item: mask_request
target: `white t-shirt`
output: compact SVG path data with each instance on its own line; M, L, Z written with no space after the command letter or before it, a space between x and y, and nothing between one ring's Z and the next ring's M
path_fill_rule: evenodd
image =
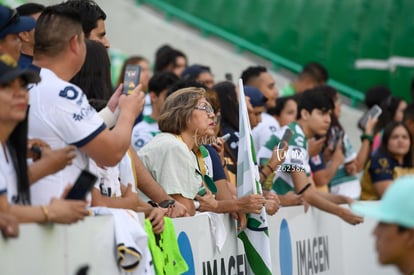
M140 158L147 169L155 180L160 184L167 194L180 194L184 197L190 199L194 199L202 183L202 179L198 167L196 157L183 141L174 135L167 133L160 133L150 142L138 152ZM141 197L144 201L148 201L148 197L143 196Z
M262 120L256 127L252 129L252 135L255 148L257 154L261 147L265 145L265 144L276 131L280 129L280 126L277 120L272 116L266 113L262 113Z
M79 87L61 79L48 69L42 68L40 72L41 82L30 88L29 133L29 138L39 138L48 143L52 149L58 149L70 144L80 147L85 145L105 129L106 127L102 119L95 110L90 105L85 95ZM73 164L54 174L43 178L31 186L31 199L33 205L48 204L52 197L60 197L68 183L74 183L82 169L87 168L89 162L87 156L83 153L77 150Z
M132 136L131 141L133 146L136 151L138 151L146 144L151 140L152 140L154 136L160 133L158 122L149 116L144 116L142 121L135 125L132 132Z
M0 195L6 195L7 193L8 202L15 205L15 201L18 194L17 187L17 178L15 169L8 149L7 148L5 152L2 145L0 148Z

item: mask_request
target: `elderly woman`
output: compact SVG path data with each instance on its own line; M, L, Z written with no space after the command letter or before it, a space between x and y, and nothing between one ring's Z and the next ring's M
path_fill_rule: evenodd
M199 145L197 141L204 136L210 136L214 135L215 117L214 112L210 104L204 97L205 89L192 87L182 89L175 92L168 97L165 102L159 120L159 127L162 133L158 135L139 151L139 155L146 167L155 179L165 190L169 194L176 200L184 204L191 215L195 215L195 207L194 200L199 190L203 185L204 175L203 168L197 160L197 157L194 151ZM223 209L228 207L229 200L215 201L209 192L202 200L206 211L223 212ZM251 207L255 206L259 212L264 203L264 198L259 195L251 195L249 203ZM231 211L238 210L227 208Z

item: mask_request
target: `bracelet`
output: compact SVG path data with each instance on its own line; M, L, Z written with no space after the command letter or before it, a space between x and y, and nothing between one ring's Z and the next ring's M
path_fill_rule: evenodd
M364 140L368 140L370 143L371 145L373 142L373 135L363 133L360 137L362 143Z
M265 167L269 168L272 173L274 172L274 170L268 163Z
M261 170L259 170L259 173L264 176L265 179L269 176L267 175Z
M160 206L155 202L151 200L146 202L152 206L152 207L157 208Z
M45 206L40 206L43 213L45 217L45 222L49 222L49 212L47 207Z

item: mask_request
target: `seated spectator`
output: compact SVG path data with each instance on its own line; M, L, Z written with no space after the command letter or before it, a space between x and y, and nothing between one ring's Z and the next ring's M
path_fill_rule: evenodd
M177 75L177 77L181 77L182 74L188 64L187 58L185 54L179 50L175 49L168 45L162 45L156 52L154 68L154 73L169 71Z
M296 121L297 111L297 103L295 97L291 96L286 96L288 97L278 97L276 100L276 105L275 107L268 110L268 113L274 117L277 121L279 123L280 127L282 127L291 123L292 122ZM256 148L259 149L261 148Z
M158 120L163 105L166 97L168 89L175 83L179 80L177 76L170 72L161 72L156 74L150 79L149 84L149 96L151 100L151 108L152 110L150 115L144 115L143 120L134 126L132 133L132 144L135 150L138 151L146 144L157 134L159 133Z
M401 274L408 275L412 275L414 271L414 202L412 195L414 192L414 177L410 176L406 176L395 180L385 192L383 197L378 204L353 204L352 209L356 214L379 220L373 232L376 239L376 246L378 261L383 265L394 265L400 270Z
M280 129L260 150L258 154L258 159L269 159L272 155L274 148L279 144L286 127L292 129L293 135L289 142L289 148L286 154L285 162L275 172L275 179L273 183L273 188L277 194L285 195L290 192L299 192L309 183L313 182L310 176L309 159L307 148L307 139L316 135L325 135L329 129L330 121L330 114L334 106L330 97L326 95L326 89L323 85L307 91L302 94L298 103L298 120ZM346 208L339 206L338 204L353 202L349 197L320 192L316 190L313 184L303 194L305 201L311 205L329 213L336 215L351 224L360 224L364 219L353 214Z
M195 64L188 67L184 70L181 76L182 79L187 80L192 80L200 83L210 89L213 87L214 83L214 78L212 73L211 72L210 67L202 65Z
M0 62L0 105L2 106L0 114L1 119L0 130L3 133L0 140L2 144L0 151L0 212L5 212L14 215L20 223L34 222L47 223L45 222L68 223L72 223L84 218L88 214L85 201L66 200L55 198L41 206L30 206L30 199L29 178L27 164L27 124L28 122L27 111L29 99L27 85L40 81L39 76L33 71L26 71L17 69L15 63L6 63L2 59Z
M291 96L300 93L304 92L305 90L313 88L318 86L323 85L328 81L329 76L327 71L324 66L316 62L310 62L305 65L299 75L297 79L290 84L284 87L280 92L281 96Z
M370 161L366 165L363 176L361 180L361 185L362 189L361 196L361 200L379 200L386 190L399 175L400 177L402 172L401 168L407 168L412 166L412 148L413 140L410 132L406 125L401 122L392 122L386 126L383 133L381 144L377 152L372 156ZM404 169L404 173L411 172Z
M375 153L380 145L383 132L385 126L391 122L394 121L400 122L403 121L404 111L407 106L406 101L400 98L390 96L383 101L380 105L382 112L378 119L378 123L375 125L374 132L374 138L372 146L372 153Z
M32 65L33 58L34 44L35 43L34 38L34 27L32 30L20 32L18 35L22 43L21 52L18 62L19 67L25 69L23 68L28 68L36 70L39 70ZM35 3L25 3L16 8L17 11L20 16L29 16L36 20L37 20L41 13L45 8L45 6L41 4Z

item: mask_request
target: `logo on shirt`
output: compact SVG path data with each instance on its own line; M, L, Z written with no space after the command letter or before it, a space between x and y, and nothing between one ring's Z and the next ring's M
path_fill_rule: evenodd
M72 117L75 121L80 121L84 119L85 117L89 116L89 115L94 109L90 106L86 107L84 107L80 109L80 112L76 113L73 114Z
M72 100L76 99L79 93L73 86L68 86L59 92L59 96L66 98L70 100Z

